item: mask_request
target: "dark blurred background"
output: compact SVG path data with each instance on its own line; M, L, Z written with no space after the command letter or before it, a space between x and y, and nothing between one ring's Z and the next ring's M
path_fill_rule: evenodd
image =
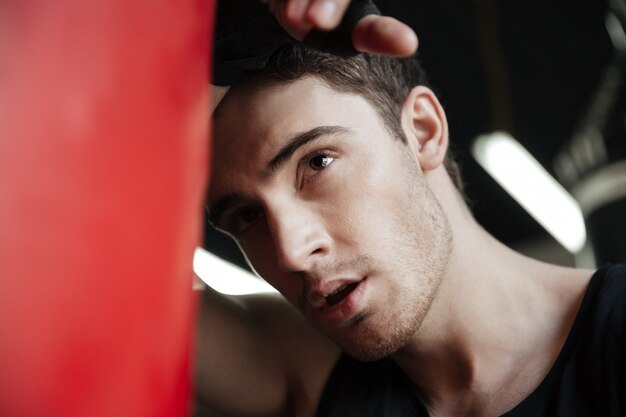
M508 245L537 258L565 265L576 265L576 257L563 248L476 163L470 152L470 144L478 135L499 130L510 132L554 176L570 191L606 168L626 161L626 62L624 50L619 47L626 14L626 0L542 1L471 0L377 0L377 4L383 13L396 17L413 27L420 40L419 53L432 85L447 112L451 139L461 164L466 186L476 218L489 232ZM626 249L623 238L626 234L626 184L622 193L619 186L608 193L616 196L596 204L586 216L588 235L595 240L598 262L626 260ZM241 266L245 264L235 245L207 225L205 247L210 251ZM591 142L603 148L604 152L593 152ZM585 158L575 157L582 147ZM626 177L626 171L618 170L617 174Z

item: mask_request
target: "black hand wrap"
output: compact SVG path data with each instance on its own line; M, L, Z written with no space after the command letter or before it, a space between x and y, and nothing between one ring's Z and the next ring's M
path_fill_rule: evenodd
M266 5L254 0L219 0L217 9L213 64L213 84L223 86L232 85L246 72L262 68L270 57L279 46L289 41L290 37L278 23Z
M270 57L280 46L288 42L299 42L289 36L272 15L266 5L256 0L219 0L217 9L213 64L213 84L223 86L232 85L246 72L263 68ZM341 56L352 56L358 53L352 45L352 29L361 18L369 14L379 14L378 10L371 0L352 0L338 28L329 32L313 30L305 37L303 44L309 47Z

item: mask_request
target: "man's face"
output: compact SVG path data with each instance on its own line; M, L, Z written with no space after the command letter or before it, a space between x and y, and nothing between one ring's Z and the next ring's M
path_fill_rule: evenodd
M335 92L318 78L308 77L291 83L255 91L237 91L230 93L215 114L214 157L209 199L211 217L217 226L235 238L256 271L277 289L315 325L349 353L363 360L373 360L388 355L408 343L416 332L434 297L450 252L451 238L447 220L425 180L414 154L408 146L391 137L371 105L363 97Z

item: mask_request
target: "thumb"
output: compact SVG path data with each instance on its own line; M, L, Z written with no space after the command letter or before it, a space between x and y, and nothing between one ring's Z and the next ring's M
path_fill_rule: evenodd
M386 16L372 15L367 15L360 20L354 28L352 34L352 41L355 48L360 51L376 54L395 56L408 56L413 54L417 50L418 44L418 39L416 34L410 27L394 18Z

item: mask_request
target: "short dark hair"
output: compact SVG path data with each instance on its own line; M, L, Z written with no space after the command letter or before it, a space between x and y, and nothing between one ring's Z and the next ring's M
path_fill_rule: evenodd
M265 86L290 82L306 76L316 76L322 79L335 91L358 95L368 100L378 114L388 131L396 138L405 143L407 140L402 129L400 119L403 102L413 87L420 85L428 86L426 75L417 56L402 58L394 58L376 55L362 54L347 58L340 57L306 48L295 44L289 44L279 49L268 61L263 69L249 73L239 83L246 88L261 88ZM464 188L458 164L448 151L444 163L446 170L459 192L464 196Z

